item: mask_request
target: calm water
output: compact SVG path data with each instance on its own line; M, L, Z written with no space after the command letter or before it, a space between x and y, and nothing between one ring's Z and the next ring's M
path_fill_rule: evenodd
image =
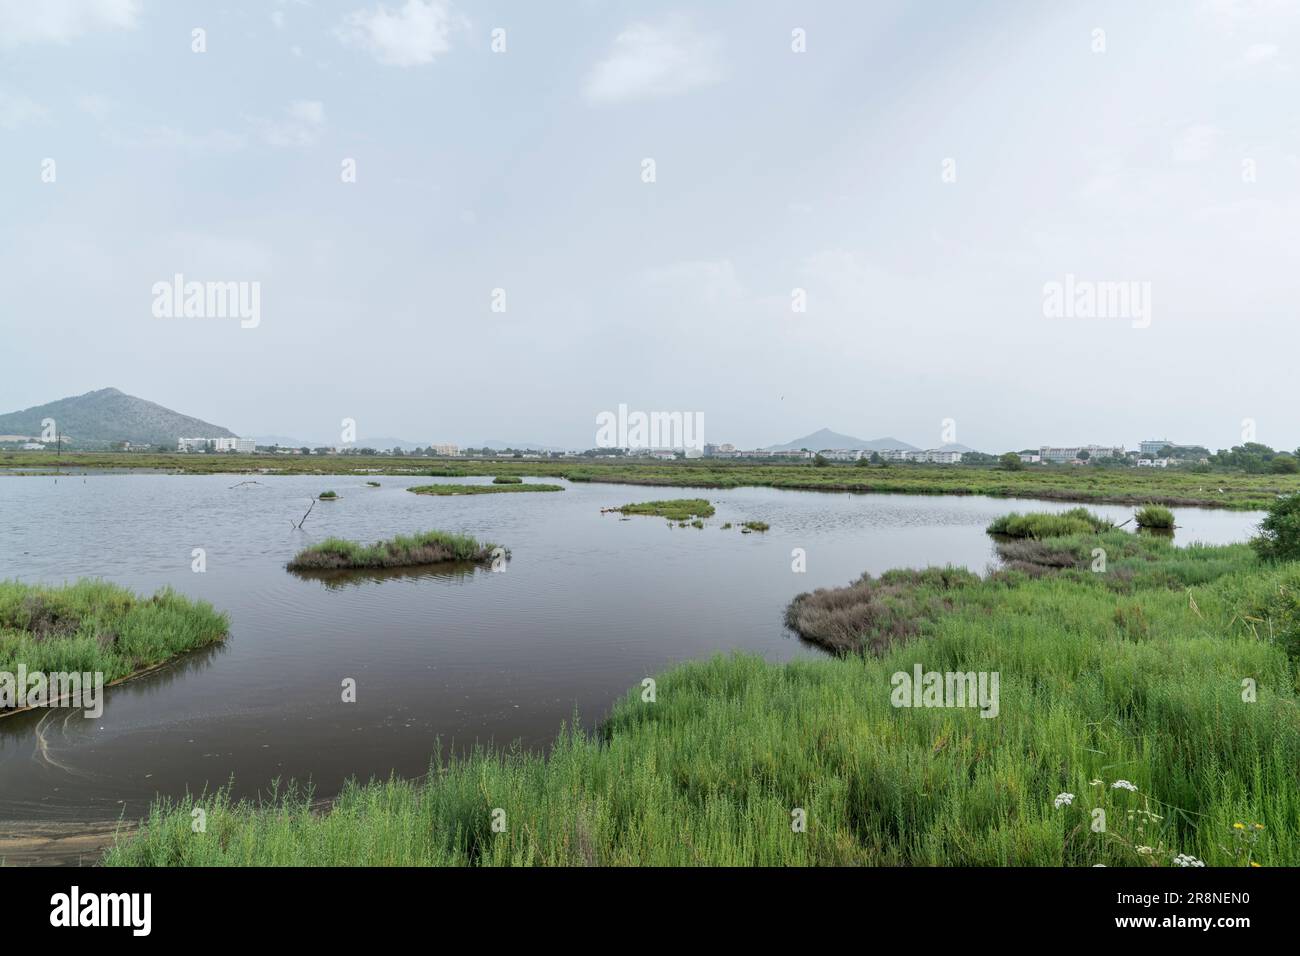
M230 613L230 639L150 676L108 691L103 718L87 721L79 711L49 711L0 719L0 820L90 820L142 815L156 794L177 795L234 780L237 794L254 794L274 778L312 780L320 796L331 796L348 775L423 774L437 738L458 748L488 742L545 746L574 711L590 726L628 689L673 662L741 648L775 661L820 654L782 628L782 610L795 593L899 566L954 563L982 572L994 559L986 523L1010 510L1061 510L1071 505L966 497L852 495L751 489L713 491L575 483L562 492L443 498L411 495L405 487L440 479L380 477L382 488L368 488L361 477L285 477L185 476L131 474L52 477L0 477L0 577L55 584L91 574L148 593L166 584ZM289 575L282 566L298 549L331 534L369 541L431 528L467 533L508 546L514 554L504 574L481 570L324 582ZM664 519L600 514L600 508L655 498L708 496L718 510L704 530L670 527ZM1181 509L1177 541L1223 543L1249 537L1259 514ZM317 503L302 532L290 529L314 495L330 487L342 500ZM745 535L719 526L751 519L769 521L771 532ZM356 679L358 702L342 704L340 683ZM807 573L791 571L791 550L806 550ZM190 570L194 548L207 551L206 573ZM1133 509L1100 507L1108 517L1124 521Z

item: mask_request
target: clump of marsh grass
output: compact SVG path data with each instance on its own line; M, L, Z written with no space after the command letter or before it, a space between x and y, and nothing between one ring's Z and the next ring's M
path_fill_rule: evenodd
M205 602L190 600L166 588L147 598L101 580L83 579L73 584L50 588L11 581L0 582L0 672L15 673L20 663L30 672L101 672L107 684L150 668L186 652L219 641L228 634L228 619Z
M644 515L664 517L672 521L688 521L693 519L711 517L715 512L715 508L705 499L670 499L624 505L614 510L624 515Z
M755 532L764 532L769 530L770 526L768 523L761 521L747 521L742 524L742 528Z
M803 638L840 654L865 652L882 653L892 645L912 639L920 633L922 624L935 619L951 605L951 592L980 583L979 577L964 568L948 567L889 571L877 579L867 574L846 587L821 589L796 596L786 609L785 624Z
M1278 497L1268 508L1268 513L1259 526L1260 534L1250 542L1259 557L1267 561L1285 561L1300 560L1300 493Z
M481 543L473 537L437 531L429 531L364 545L350 540L332 537L300 551L285 567L292 571L395 568L437 564L447 562L485 562L490 561L499 546Z
M995 519L986 529L989 534L1020 538L1045 539L1084 533L1101 533L1113 527L1111 522L1081 507L1061 512L1039 512L1024 514L1013 512Z
M408 491L418 494L443 496L525 492L556 492L564 490L563 486L540 483L521 483L512 483L476 485L444 483L409 487Z
M333 500L339 497L335 491L331 490L322 491L318 496L318 500Z
M381 487L380 482L376 481L367 481L366 484L371 487Z
M1139 528L1155 530L1173 530L1175 526L1174 514L1169 508L1158 505L1147 505L1138 510L1135 514L1135 523Z
M498 475L493 478L493 484L522 484L522 478L518 476L506 475Z

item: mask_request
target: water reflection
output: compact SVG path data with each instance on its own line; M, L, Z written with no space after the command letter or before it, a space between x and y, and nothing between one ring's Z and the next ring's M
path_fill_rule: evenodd
M479 572L486 573L490 570L474 562L446 562L435 565L411 567L350 569L294 569L287 572L302 581L315 581L323 585L326 589L334 591L360 587L366 584L400 580L414 581L442 579L463 583Z

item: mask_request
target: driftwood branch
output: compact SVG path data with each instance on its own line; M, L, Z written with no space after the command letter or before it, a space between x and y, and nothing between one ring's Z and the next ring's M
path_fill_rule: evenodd
M301 530L304 523L314 507L315 499L312 499L311 504L301 520L297 524L294 528Z

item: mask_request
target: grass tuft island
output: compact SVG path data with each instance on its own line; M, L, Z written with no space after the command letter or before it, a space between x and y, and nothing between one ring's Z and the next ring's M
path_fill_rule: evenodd
M987 533L1006 537L1039 539L1074 534L1098 533L1111 529L1112 523L1081 507L1057 513L1040 512L1025 514L1013 512L995 519L987 528Z
M30 673L84 672L101 673L105 684L121 681L154 668L186 652L218 642L229 633L228 619L206 602L190 600L166 588L147 598L102 580L83 579L73 584L49 587L10 581L0 582L0 672L13 674L21 667Z
M705 499L670 499L628 504L612 510L624 515L641 515L663 517L673 521L685 522L698 518L712 517L716 509Z
M424 566L449 562L466 562L487 563L498 553L509 554L492 543L481 543L473 537L437 531L428 531L365 545L349 540L332 537L300 551L285 567L291 571L337 570L346 569L377 569Z
M418 494L443 496L527 492L556 492L564 490L563 486L543 483L513 483L508 482L481 485L455 484L450 483L425 485L409 487L408 491Z

